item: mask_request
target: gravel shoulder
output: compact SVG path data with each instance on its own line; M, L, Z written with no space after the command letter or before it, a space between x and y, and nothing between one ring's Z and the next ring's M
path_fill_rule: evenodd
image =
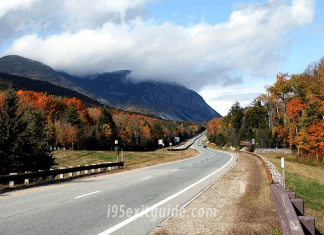
M189 234L281 234L280 229L280 225L271 196L270 187L267 180L267 176L261 162L253 156L243 153L239 153L239 160L235 166L223 178L216 182L207 190L186 206L174 216L162 223L161 226L152 231L149 235Z

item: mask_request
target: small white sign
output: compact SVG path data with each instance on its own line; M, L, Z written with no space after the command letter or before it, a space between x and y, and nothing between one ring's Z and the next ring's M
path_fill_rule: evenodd
M163 139L159 139L158 141L158 145L163 145Z
M284 168L284 157L282 157L281 160L281 168Z
M115 140L115 144L117 145L118 144L118 140Z
M252 143L254 146L255 143L255 139L252 139Z

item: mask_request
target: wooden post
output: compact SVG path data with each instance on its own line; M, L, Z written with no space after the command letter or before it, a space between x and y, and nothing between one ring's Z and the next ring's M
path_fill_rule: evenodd
M24 180L24 184L27 185L29 185L29 178L28 178ZM25 171L25 173L32 173L29 171Z
M14 181L10 181L9 183L9 187L14 187ZM17 173L10 173L10 175L17 175Z

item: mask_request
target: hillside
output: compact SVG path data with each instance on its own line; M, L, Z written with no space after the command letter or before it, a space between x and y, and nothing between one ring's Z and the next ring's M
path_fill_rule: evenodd
M70 98L75 97L78 99L82 100L84 103L98 106L102 106L103 104L84 95L72 90L58 86L55 85L48 82L38 80L34 80L27 78L19 76L2 73L0 73L0 89L2 89L4 85L6 87L9 82L11 82L13 86L16 90L28 90L36 92L45 92L48 94L57 96L68 97Z
M100 74L93 74L90 76L81 77L73 76L63 72L58 72L46 65L36 61L17 56L6 56L0 59L0 72L27 77L36 80L49 82L55 85L70 89L89 97L99 102L109 106L127 111L137 112L162 118L167 120L188 121L202 122L210 120L215 117L220 117L222 116L210 107L199 94L180 85L153 81L135 82L130 76L131 71L127 70Z

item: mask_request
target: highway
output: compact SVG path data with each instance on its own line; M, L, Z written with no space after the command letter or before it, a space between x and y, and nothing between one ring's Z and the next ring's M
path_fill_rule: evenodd
M0 233L8 235L13 234L38 234L42 235L47 234L98 234L102 235L107 234L147 234L171 214L216 180L220 178L235 164L237 159L236 155L204 148L198 144L205 136L195 141L194 146L203 154L193 158L166 164L113 174L75 180L70 182L17 191L0 195Z

